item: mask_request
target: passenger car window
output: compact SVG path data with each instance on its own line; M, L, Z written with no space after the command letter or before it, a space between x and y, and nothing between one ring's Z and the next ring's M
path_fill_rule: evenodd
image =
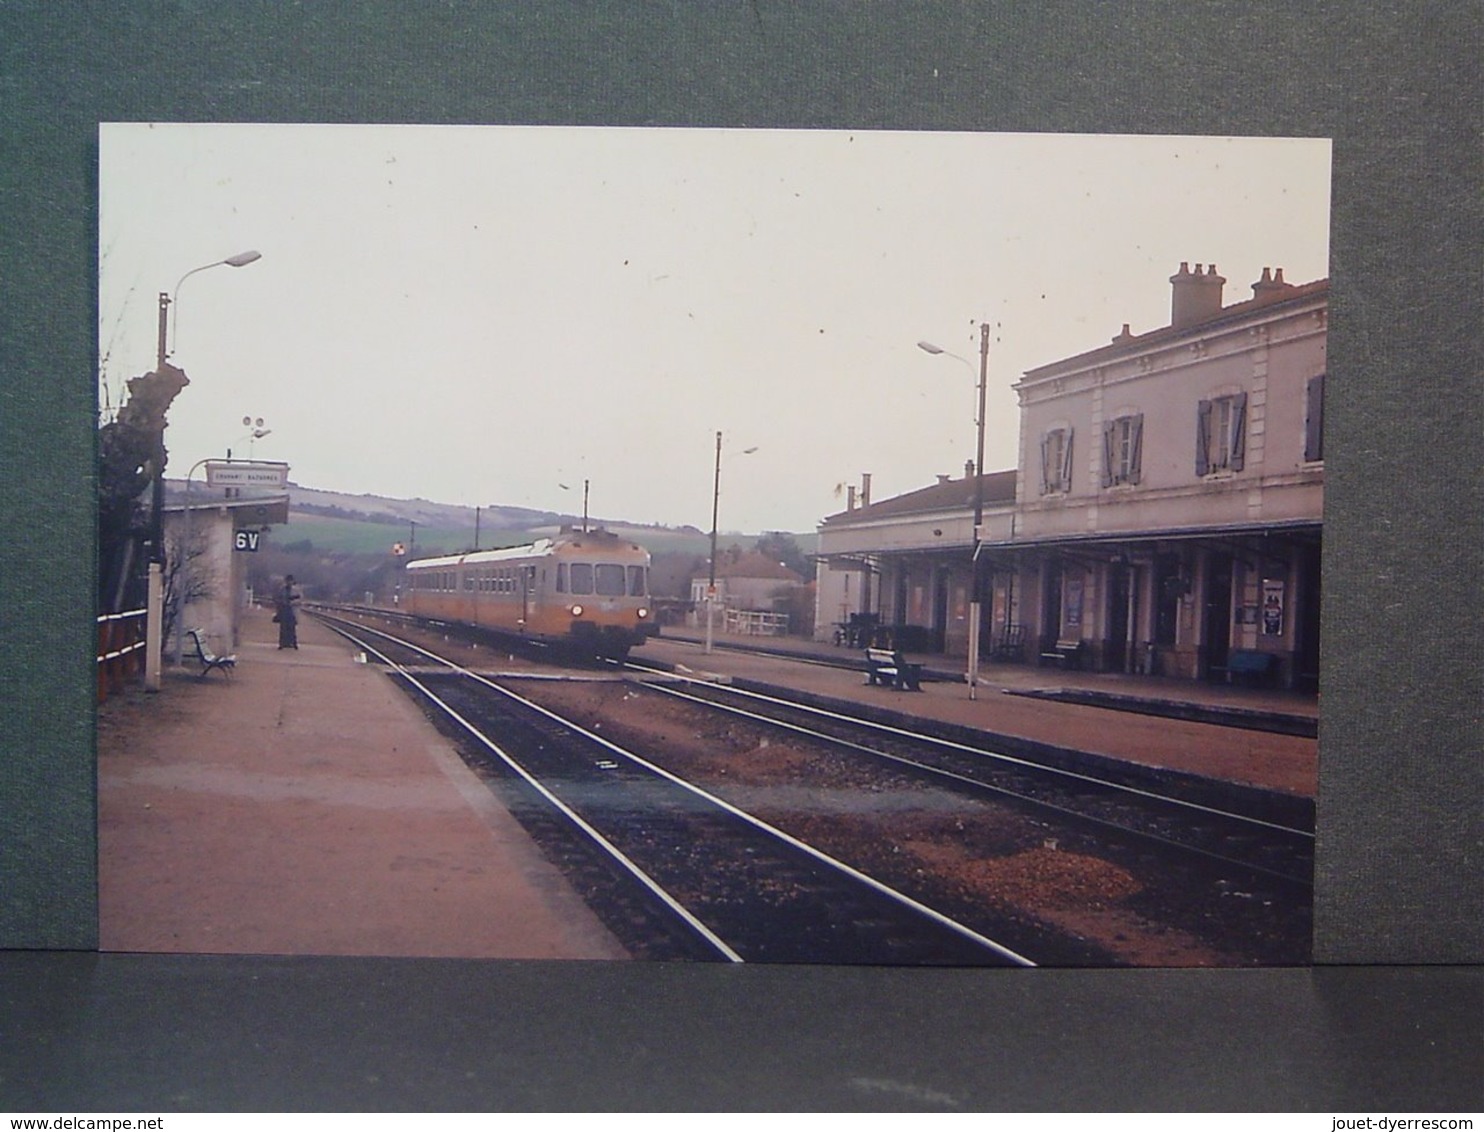
M623 565L611 563L603 563L596 566L596 576L597 594L604 596L625 596L625 569Z

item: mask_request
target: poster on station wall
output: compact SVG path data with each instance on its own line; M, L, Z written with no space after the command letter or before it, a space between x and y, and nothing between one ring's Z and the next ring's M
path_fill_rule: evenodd
M1065 614L1065 624L1068 630L1079 629L1082 623L1083 589L1083 578L1079 575L1067 577L1065 593L1066 597Z
M1262 610L1261 614L1262 634L1268 636L1280 636L1283 632L1285 585L1282 579L1264 579L1262 585Z

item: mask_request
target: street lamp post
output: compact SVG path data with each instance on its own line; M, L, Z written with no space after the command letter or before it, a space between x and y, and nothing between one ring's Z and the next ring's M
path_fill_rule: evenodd
M718 430L715 437L715 462L712 522L710 536L710 548L708 586L706 597L707 615L704 652L709 655L713 650L714 622L714 612L716 592L716 565L718 530L719 482L722 440L723 434Z
M164 479L166 460L162 435L160 446L161 458L155 470L152 494L151 538L153 543L149 573L146 666L145 686L147 691L158 691L160 687L163 651L163 571L165 560L163 537ZM170 321L169 309L178 299L180 289L186 279L196 273L218 266L243 267L261 258L261 252L250 250L190 270L179 279L173 292L160 292L158 298L157 350L156 373L163 373L170 354L166 337ZM184 611L177 600L177 619ZM180 648L177 644L177 663Z
M166 334L167 312L173 301L177 303L181 287L186 279L195 274L219 266L243 267L261 259L261 253L255 250L249 250L190 270L179 279L173 292L161 292L159 296L158 365L162 369L172 351L167 350ZM178 332L178 310L175 316L175 328Z
M981 621L979 562L982 545L983 511L983 492L987 365L989 350L990 327L987 321L980 324L980 362L978 382L977 445L976 451L973 528L973 548L971 562L970 617L966 681L970 700L977 698ZM918 341L918 347L928 353L953 357L972 368L968 360L926 341Z
M715 598L716 594L716 576L720 474L723 433L717 430L715 438L715 454L712 522L710 536L710 554L706 600L707 612L706 631L703 651L709 655L713 650ZM743 450L742 455L749 455L757 451L757 447L753 446Z

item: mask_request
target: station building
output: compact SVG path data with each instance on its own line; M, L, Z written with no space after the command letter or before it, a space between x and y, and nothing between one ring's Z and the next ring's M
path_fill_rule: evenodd
M239 644L241 617L253 598L247 585L247 563L260 544L261 535L270 527L289 521L289 497L287 493L198 486L169 500L163 510L163 530L168 551L169 573L165 581L167 603L173 608L177 599L184 605L180 630L197 629L214 652L227 653ZM171 655L175 641L167 638L164 650ZM190 653L190 641L183 641L185 652Z
M756 551L744 552L734 551L719 553L715 569L715 614L723 630L758 635L783 635L789 631L789 595L805 587L805 579L784 564ZM691 578L689 624L696 628L705 624L708 591L711 583L710 572Z
M871 502L868 491L819 525L818 635L863 616L890 627L899 647L955 655L967 651L971 588L977 576L981 601L980 652L1115 671L1224 681L1238 668L1282 687L1313 690L1318 671L1328 279L1294 286L1267 268L1244 301L1223 305L1223 280L1214 266L1182 264L1172 279L1170 325L1135 336L1127 326L1108 344L1026 372L1015 386L1021 408L1018 468L976 477L973 471L891 499ZM976 494L983 505L983 534L975 567L972 522Z

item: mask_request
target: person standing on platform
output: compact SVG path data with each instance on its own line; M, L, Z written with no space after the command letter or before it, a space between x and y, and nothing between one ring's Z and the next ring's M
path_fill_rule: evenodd
M283 586L277 599L274 620L279 626L279 649L291 648L297 650L297 613L295 605L300 596L296 589L294 576L290 574L285 577Z

